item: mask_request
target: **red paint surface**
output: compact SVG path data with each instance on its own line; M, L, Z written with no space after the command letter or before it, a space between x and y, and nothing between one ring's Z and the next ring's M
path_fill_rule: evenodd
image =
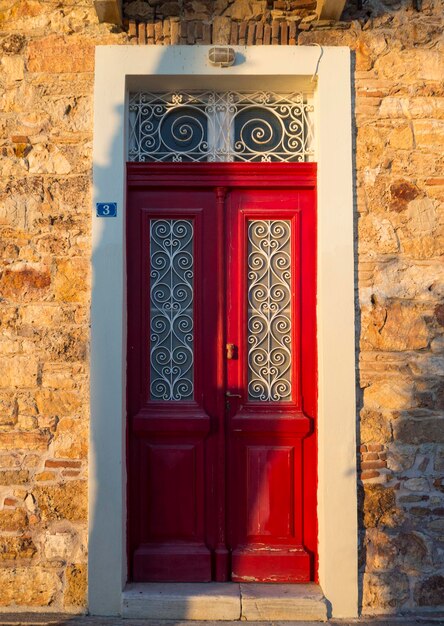
M316 261L315 164L267 164L128 164L127 239L128 329L127 403L128 407L128 556L131 581L166 581L253 580L275 582L299 582L316 579L317 565L316 478ZM254 403L247 400L246 335L246 224L248 219L286 219L292 223L293 396L291 402ZM184 402L152 402L149 396L149 219L161 217L194 219L195 261L195 400ZM226 360L226 343L236 344L235 359ZM226 403L225 391L242 395Z

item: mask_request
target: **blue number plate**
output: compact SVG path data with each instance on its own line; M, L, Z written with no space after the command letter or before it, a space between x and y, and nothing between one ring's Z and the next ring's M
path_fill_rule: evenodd
M109 202L107 203L96 203L96 217L117 217L117 203L113 202Z

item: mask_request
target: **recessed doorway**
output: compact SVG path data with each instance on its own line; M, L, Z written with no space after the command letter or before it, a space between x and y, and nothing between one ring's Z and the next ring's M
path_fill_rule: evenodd
M136 581L173 581L306 582L316 579L317 522L316 517L316 211L315 164L237 163L128 164L127 247L128 312L129 552L130 579Z

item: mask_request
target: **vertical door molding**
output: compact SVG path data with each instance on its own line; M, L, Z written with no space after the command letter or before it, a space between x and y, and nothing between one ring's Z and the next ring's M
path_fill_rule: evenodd
M225 399L224 394L226 374L225 367L225 356L223 350L219 350L217 357L217 371L219 415L220 421L219 426L217 459L218 463L217 475L219 484L217 486L218 499L217 508L217 545L215 551L215 576L217 581L228 581L228 564L229 556L226 541L226 529L223 521L226 515L226 490L221 478L225 475L226 456L225 451ZM218 185L215 189L216 198L217 230L216 252L217 256L217 283L219 287L217 298L217 343L221 348L225 343L225 278L224 274L225 270L224 227L225 203L228 189Z

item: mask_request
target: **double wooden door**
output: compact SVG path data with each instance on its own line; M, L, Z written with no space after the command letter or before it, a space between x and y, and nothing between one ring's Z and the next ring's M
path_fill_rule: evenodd
M128 430L128 543L129 577L135 581L223 581L304 582L316 579L316 275L315 164L270 164L128 164L127 230L128 346L127 381Z

